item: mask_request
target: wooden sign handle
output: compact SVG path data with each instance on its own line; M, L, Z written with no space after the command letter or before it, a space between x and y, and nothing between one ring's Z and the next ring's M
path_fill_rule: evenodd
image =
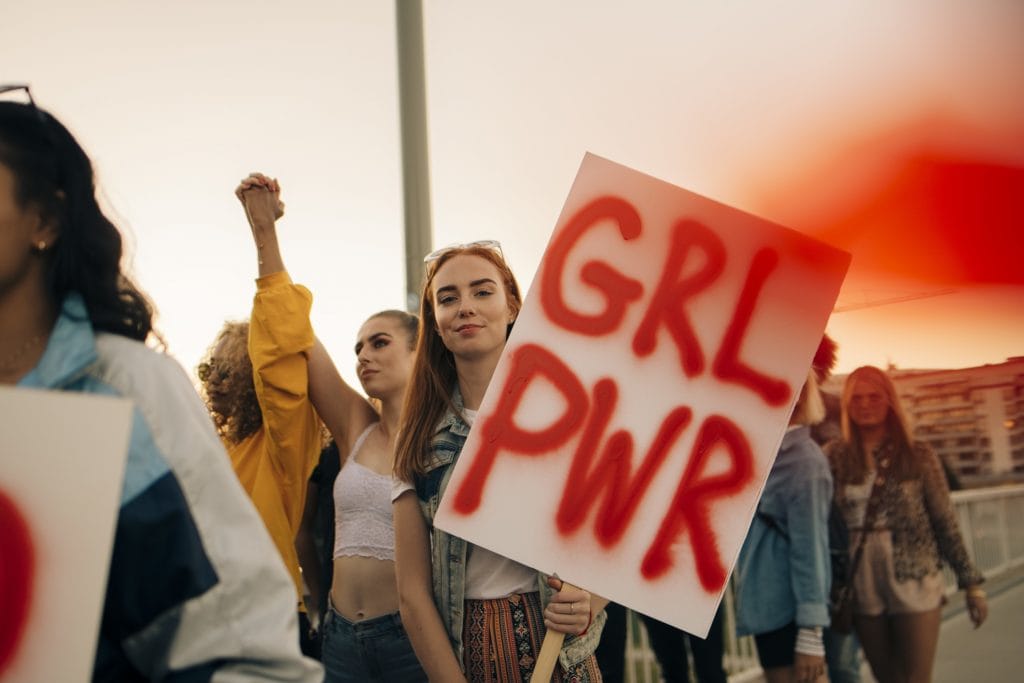
M545 634L540 652L529 683L550 683L566 633L554 631L548 629ZM563 581L562 589L567 587L574 588L576 587Z

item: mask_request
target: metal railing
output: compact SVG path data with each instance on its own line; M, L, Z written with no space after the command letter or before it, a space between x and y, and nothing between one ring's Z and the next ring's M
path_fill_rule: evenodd
M1024 564L1024 485L1014 485L953 492L952 497L957 513L960 527L970 556L980 571L989 579L996 578ZM948 594L957 591L955 575L946 567L945 572Z
M992 487L954 492L952 497L968 553L980 571L991 581L1024 565L1024 485ZM728 674L730 683L742 683L761 679L762 672L757 659L753 638L749 636L739 637L735 635L734 587L731 581L725 594L723 666ZM660 679L660 673L656 659L648 644L646 633L638 617L630 610L627 622L626 681L630 683L657 683ZM955 576L947 567L944 571L948 594L957 592Z

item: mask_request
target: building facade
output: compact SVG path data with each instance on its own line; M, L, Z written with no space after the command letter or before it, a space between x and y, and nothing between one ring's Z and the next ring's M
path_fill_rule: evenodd
M910 370L891 368L887 371L898 391L916 440L927 441L963 486L972 487L1008 482L1024 482L1024 356L1018 356L1001 363L960 369ZM841 394L845 374L831 377L822 388L835 395Z
M985 485L996 481L1024 479L1024 356L1011 358L1003 363L951 370L904 370L892 369L888 372L896 385L916 439L929 443L965 486Z

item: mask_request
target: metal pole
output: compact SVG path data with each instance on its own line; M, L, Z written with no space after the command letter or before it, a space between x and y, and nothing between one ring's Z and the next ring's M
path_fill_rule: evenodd
M407 311L418 312L419 294L423 276L422 257L432 250L432 240L426 108L422 0L395 0L396 14L400 123L401 133L404 211L405 263Z

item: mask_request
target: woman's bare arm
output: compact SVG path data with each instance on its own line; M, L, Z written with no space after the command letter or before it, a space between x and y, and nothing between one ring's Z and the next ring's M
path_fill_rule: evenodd
M359 394L343 380L334 363L320 340L316 339L308 354L309 392L311 402L338 446L344 460L356 439L370 424L379 420L378 415L366 398Z
M407 491L394 501L393 507L396 553L396 567L400 607L403 624L419 660L431 681L466 681L433 599L432 576L428 528L413 491Z

